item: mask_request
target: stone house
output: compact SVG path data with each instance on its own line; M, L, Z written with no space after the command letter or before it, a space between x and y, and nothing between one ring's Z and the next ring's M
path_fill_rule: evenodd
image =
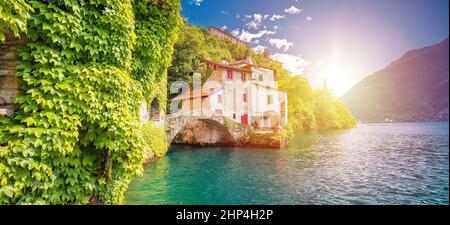
M205 69L211 73L206 81L201 87L171 99L171 102L181 103L178 112L173 113L173 115L213 116L225 116L239 123L257 128L273 128L284 127L287 122L287 94L277 89L275 78L276 75L273 69L261 67L254 65L252 58L248 57L247 59L230 63L224 60L220 63L205 59L204 62Z

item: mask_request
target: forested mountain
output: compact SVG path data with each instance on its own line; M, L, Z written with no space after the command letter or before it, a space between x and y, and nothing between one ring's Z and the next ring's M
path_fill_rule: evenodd
M389 120L402 122L403 121L435 121L448 120L449 94L449 41L448 38L437 44L419 49L409 51L399 59L393 62L385 68L369 76L360 82L351 89L341 98L349 107L352 113L360 120L374 122Z

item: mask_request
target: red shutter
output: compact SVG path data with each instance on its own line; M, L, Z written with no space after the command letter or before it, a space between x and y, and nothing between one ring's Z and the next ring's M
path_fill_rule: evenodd
M247 80L247 74L246 73L242 73L242 80L245 81Z
M233 79L233 75L232 70L228 70L227 77L230 81L231 80Z
M241 123L247 125L248 125L248 116L249 115L245 114L241 116Z

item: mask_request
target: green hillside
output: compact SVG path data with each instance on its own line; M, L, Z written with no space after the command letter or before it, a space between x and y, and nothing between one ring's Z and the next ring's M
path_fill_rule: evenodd
M222 59L226 59L232 61L245 59L248 55L252 56L257 65L273 68L276 71L278 84L280 89L287 92L288 96L288 122L287 131L291 134L302 130L323 129L338 129L354 127L356 125L356 121L350 113L345 105L334 97L328 89L321 89L313 90L308 81L299 75L294 76L284 69L281 64L271 59L269 54L257 54L250 48L234 44L226 40L222 40L213 35L209 34L206 29L191 25L187 25L180 31L178 40L175 44L172 65L168 70L169 86L175 79L190 80L193 72L199 72L203 74L208 74L202 69L201 58L208 58L218 62Z

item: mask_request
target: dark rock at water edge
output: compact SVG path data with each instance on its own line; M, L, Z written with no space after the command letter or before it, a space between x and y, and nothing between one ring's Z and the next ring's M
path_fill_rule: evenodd
M239 126L232 128L228 128L216 121L199 119L187 124L175 137L172 142L174 144L183 144L199 146L224 147L247 147L270 148L279 148L285 145L286 141L280 131L274 131L270 130L266 131L259 130L255 130L247 126Z
M186 125L175 137L172 142L176 144L187 144L203 146L231 146L234 142L233 136L228 129L218 122L213 120L204 120L200 119L192 122Z

